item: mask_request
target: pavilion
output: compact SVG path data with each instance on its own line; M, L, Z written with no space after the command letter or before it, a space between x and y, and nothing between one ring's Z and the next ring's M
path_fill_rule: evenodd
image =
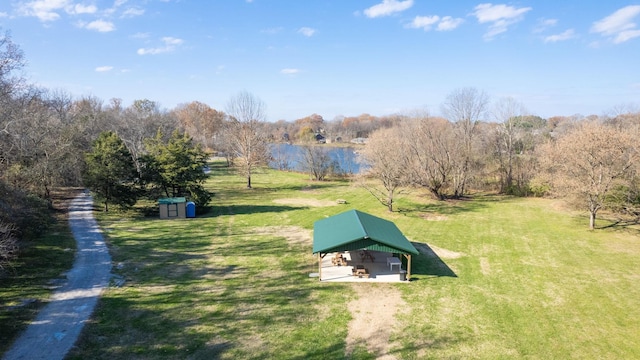
M319 277L322 281L322 259L329 253L367 250L403 255L407 260L407 281L411 276L411 255L417 255L418 251L402 233L393 222L356 210L350 210L324 219L319 220L314 223L313 254L318 254L319 268Z

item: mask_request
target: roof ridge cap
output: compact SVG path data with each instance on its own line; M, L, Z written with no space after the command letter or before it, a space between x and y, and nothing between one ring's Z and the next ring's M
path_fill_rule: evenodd
M369 234L364 226L360 215L363 214L363 213L355 209L353 210L356 216L357 220L358 223L363 233L365 238L370 238Z

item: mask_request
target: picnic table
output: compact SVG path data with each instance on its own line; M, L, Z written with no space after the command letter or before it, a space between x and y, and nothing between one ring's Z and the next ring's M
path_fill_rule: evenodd
M342 266L346 266L347 264L347 262L342 253L336 253L336 254L332 259L332 263L333 265Z
M353 276L357 276L360 278L364 277L369 278L369 274L368 269L367 269L362 265L356 265L352 270L352 272Z

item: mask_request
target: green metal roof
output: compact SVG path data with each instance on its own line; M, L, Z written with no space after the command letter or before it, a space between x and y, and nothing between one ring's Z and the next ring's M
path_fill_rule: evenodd
M169 204L182 203L186 202L186 198L184 197L174 197L172 198L160 198L158 201L159 204Z
M314 223L313 253L324 252L352 251L362 249L389 252L419 254L415 248L401 232L393 222L355 210L350 210L325 219L319 220Z

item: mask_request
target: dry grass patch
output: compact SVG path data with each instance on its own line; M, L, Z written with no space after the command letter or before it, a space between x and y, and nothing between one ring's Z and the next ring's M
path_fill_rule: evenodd
M446 215L429 213L422 213L418 215L423 219L429 221L443 221L448 220L448 217Z
M275 203L281 205L297 206L316 207L335 206L339 204L335 201L325 200L312 199L304 198L283 198L281 199L276 199L272 201Z
M480 268L483 275L490 275L491 271L489 262L488 258L484 257L481 257L480 260Z
M282 237L286 239L289 245L295 245L312 246L312 238L311 231L298 226L266 226L264 227L257 227L252 229L252 233L258 235L270 235L275 236Z
M615 253L621 253L629 255L635 255L640 253L640 244L634 236L630 236L626 231L618 235L617 233L615 237L612 237L611 241L604 242L604 247L608 250Z
M377 359L397 359L391 352L393 345L390 341L390 337L393 332L402 330L394 327L396 323L396 313L402 309L406 309L406 304L398 290L394 287L386 285L370 286L363 284L353 284L352 287L357 297L349 303L348 308L352 315L352 319L348 325L348 332L346 340L346 353L351 354L358 346L364 346L367 350L375 355Z

